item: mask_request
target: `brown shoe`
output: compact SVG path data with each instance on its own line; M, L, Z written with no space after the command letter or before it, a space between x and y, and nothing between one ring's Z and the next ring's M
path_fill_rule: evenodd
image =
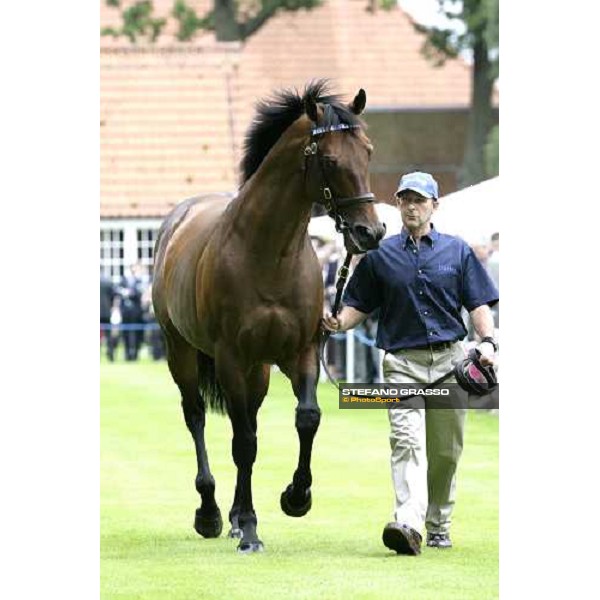
M385 527L383 531L382 540L385 546L395 551L399 554L413 555L417 555L421 553L421 547L422 537L417 531L406 525L395 522L390 522Z

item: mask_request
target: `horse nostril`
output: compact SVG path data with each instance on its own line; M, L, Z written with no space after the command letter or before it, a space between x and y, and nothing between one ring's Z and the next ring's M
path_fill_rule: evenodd
M385 225L379 225L372 227L361 225L356 225L353 229L358 240L368 248L373 248L377 247L385 232Z
M373 232L371 228L361 225L356 225L355 230L356 234L362 239L368 239L373 237Z

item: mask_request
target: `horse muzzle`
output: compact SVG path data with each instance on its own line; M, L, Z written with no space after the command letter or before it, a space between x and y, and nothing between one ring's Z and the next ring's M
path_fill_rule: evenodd
M386 231L386 227L384 223L379 223L373 226L359 225L350 226L346 231L344 236L345 246L348 252L355 254L359 254L378 247L380 241L384 236Z

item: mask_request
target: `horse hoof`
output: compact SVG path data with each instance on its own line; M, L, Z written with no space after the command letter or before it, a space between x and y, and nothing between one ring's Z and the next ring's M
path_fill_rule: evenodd
M237 548L238 553L243 554L249 554L259 552L264 552L264 546L261 541L251 542L245 542L242 540L239 544Z
M293 504L289 501L292 494L292 486L290 485L281 495L280 500L281 510L287 515L293 517L301 517L308 513L312 506L312 496L309 488L308 491L307 489L304 504L298 505Z
M228 533L228 538L236 539L240 539L243 537L243 533L241 529L239 528L231 528L229 532Z
M202 515L200 508L196 510L194 525L195 531L204 538L215 538L220 536L223 526L220 510L217 507L217 511L215 515L209 517Z

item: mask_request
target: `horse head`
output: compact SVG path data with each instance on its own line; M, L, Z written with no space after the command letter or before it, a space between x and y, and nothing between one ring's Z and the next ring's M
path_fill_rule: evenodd
M369 164L373 147L364 130L364 123L359 117L366 105L366 92L361 88L351 104L345 105L339 102L337 96L322 96L322 90L317 86L310 89L321 93L306 93L303 99L306 114L310 120L310 137L304 149L306 181L308 192L314 202L321 204L336 223L336 229L343 234L345 246L349 253L361 253L377 247L385 232L385 225L380 222L374 208L375 196L370 192L369 177Z

